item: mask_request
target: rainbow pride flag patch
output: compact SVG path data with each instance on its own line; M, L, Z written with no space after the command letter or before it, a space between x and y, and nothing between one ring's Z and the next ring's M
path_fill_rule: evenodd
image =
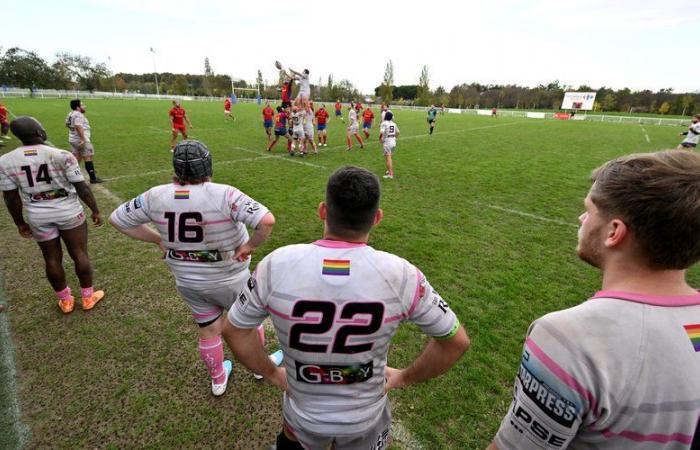
M322 275L340 276L350 276L350 260L324 259L323 264Z
M694 348L695 352L700 352L700 324L693 324L691 325L685 325L684 328Z
M190 191L188 190L176 190L174 194L174 198L177 199L189 199L190 195Z
M38 152L37 153L37 149L25 149L24 152L24 156L37 156Z

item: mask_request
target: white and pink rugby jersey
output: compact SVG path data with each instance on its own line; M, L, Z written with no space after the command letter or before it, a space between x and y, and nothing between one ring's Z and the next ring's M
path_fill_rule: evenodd
M33 223L49 223L62 222L83 212L83 208L78 199L73 183L83 182L84 178L80 170L79 164L75 157L69 152L45 145L33 145L20 147L0 157L0 189L4 191L19 190L29 221Z
M249 237L246 225L255 228L268 211L266 207L235 188L227 185L207 182L202 184L190 185L168 184L155 187L123 204L112 213L111 218L119 227L130 228L151 222L155 224L165 246L168 250L166 260L176 278L176 285L191 288L205 288L235 280L238 273L248 269L250 260L240 262L233 259L236 248L248 241Z
M623 292L601 291L585 303L569 309L548 314L534 322L529 328L515 383L513 401L507 414L502 422L495 441L500 450L558 449L623 450L700 449L700 295L670 297L648 296Z
M270 314L283 351L289 389L284 400L284 414L287 421L307 431L326 436L354 435L369 430L380 417L387 400L384 394L385 370L390 341L402 321L407 320L416 323L426 334L438 338L450 338L459 330L459 321L454 313L417 268L402 258L376 250L367 245L321 239L312 244L291 245L278 249L267 256L259 263L253 276L229 312L228 318L233 325L244 328L256 327Z

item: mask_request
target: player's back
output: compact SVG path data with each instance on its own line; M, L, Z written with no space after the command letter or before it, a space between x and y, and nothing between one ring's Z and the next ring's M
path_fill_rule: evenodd
M82 208L78 202L75 188L72 183L84 181L79 165L75 157L69 152L45 145L32 145L20 147L0 157L0 179L4 191L18 188L28 215L31 220L37 222L61 221L63 216L67 217L81 212Z
M380 131L384 138L388 140L395 140L397 135L399 132L399 128L393 120L386 120L381 123Z
M296 423L300 423L304 429L323 435L347 435L360 433L376 421L385 405L384 374L390 341L402 320L410 316L425 285L421 274L414 266L399 257L375 250L367 245L321 240L313 244L293 245L281 248L266 257L256 268L256 281L263 302L270 313L284 352L289 387L284 412L293 411Z
M156 227L168 252L166 259L176 278L177 284L192 287L205 287L233 280L238 273L247 269L249 261L239 262L232 259L236 248L247 241L249 237L245 224L255 227L261 218L267 213L267 209L240 191L228 185L207 182L199 184L182 185L174 183L155 187L125 205L135 210L142 208Z
M357 118L357 112L351 109L348 115L351 126L352 125L356 124L358 119Z

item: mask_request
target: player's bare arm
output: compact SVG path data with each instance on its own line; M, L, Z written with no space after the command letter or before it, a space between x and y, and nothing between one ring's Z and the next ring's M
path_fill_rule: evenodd
M146 224L131 228L120 227L110 215L109 223L122 233L132 238L142 241L155 244L161 248L164 252L167 251L162 242L160 235L154 230Z
M21 198L18 189L7 191L3 191L3 198L6 206L12 217L14 222L18 229L20 236L27 238L31 238L32 236L29 226L25 221L22 213L23 211Z
M90 188L85 181L74 183L73 184L80 199L90 208L91 212L91 218L94 226L99 227L103 225L103 223L96 200Z
M84 146L86 142L84 130L82 126L76 124L75 129L80 139L79 146L82 147Z
M191 128L194 128L187 114L185 114L184 117L185 120Z
M284 391L287 389L286 374L284 367L277 367L270 359L266 353L258 337L257 328L239 328L231 324L230 320L225 320L222 335L230 348L239 361L246 367L253 372L261 375L272 384Z
M457 362L457 361L470 346L470 341L465 329L460 325L459 331L452 337L444 340L438 339L431 339L424 349L420 356L406 369L397 369L386 367L386 376L387 380L385 391L388 392L393 389L402 388L410 385L419 383L438 376L444 373Z
M268 212L261 220L257 226L253 234L248 241L237 248L233 258L239 261L244 261L249 258L253 251L263 243L265 242L271 233L275 223L275 219L273 214Z

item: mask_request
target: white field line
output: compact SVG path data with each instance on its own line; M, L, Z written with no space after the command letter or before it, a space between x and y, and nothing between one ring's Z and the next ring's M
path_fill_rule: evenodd
M552 223L560 225L569 227L578 228L578 225L572 223L557 219L542 216L534 214L496 205L483 203L476 201L472 203L478 206L480 206L507 213L520 216L525 217L544 222Z
M401 444L401 448L408 450L423 450L426 448L419 442L415 438L401 422L394 417L392 417L391 432L392 439L397 441Z
M233 149L244 151L250 153L257 154L265 156L269 156L271 158L277 159L281 159L288 162L323 169L327 169L327 167L325 166L307 162L299 159L292 159L292 157L280 155L266 155L266 153L246 148L238 146L234 146Z
M650 144L650 139L646 130L642 124L640 124L640 126L644 134L645 138L648 144L649 142Z
M9 311L7 310L0 314L0 340L4 348L0 352L2 356L0 360L0 365L3 366L8 378L8 383L1 387L6 393L9 400L7 405L3 405L0 409L2 415L10 420L13 431L18 440L18 448L24 448L27 442L29 432L28 427L21 422L21 411L17 395L17 387L15 381L17 378L16 368L13 356L13 347L9 321ZM0 282L4 283L1 277Z

